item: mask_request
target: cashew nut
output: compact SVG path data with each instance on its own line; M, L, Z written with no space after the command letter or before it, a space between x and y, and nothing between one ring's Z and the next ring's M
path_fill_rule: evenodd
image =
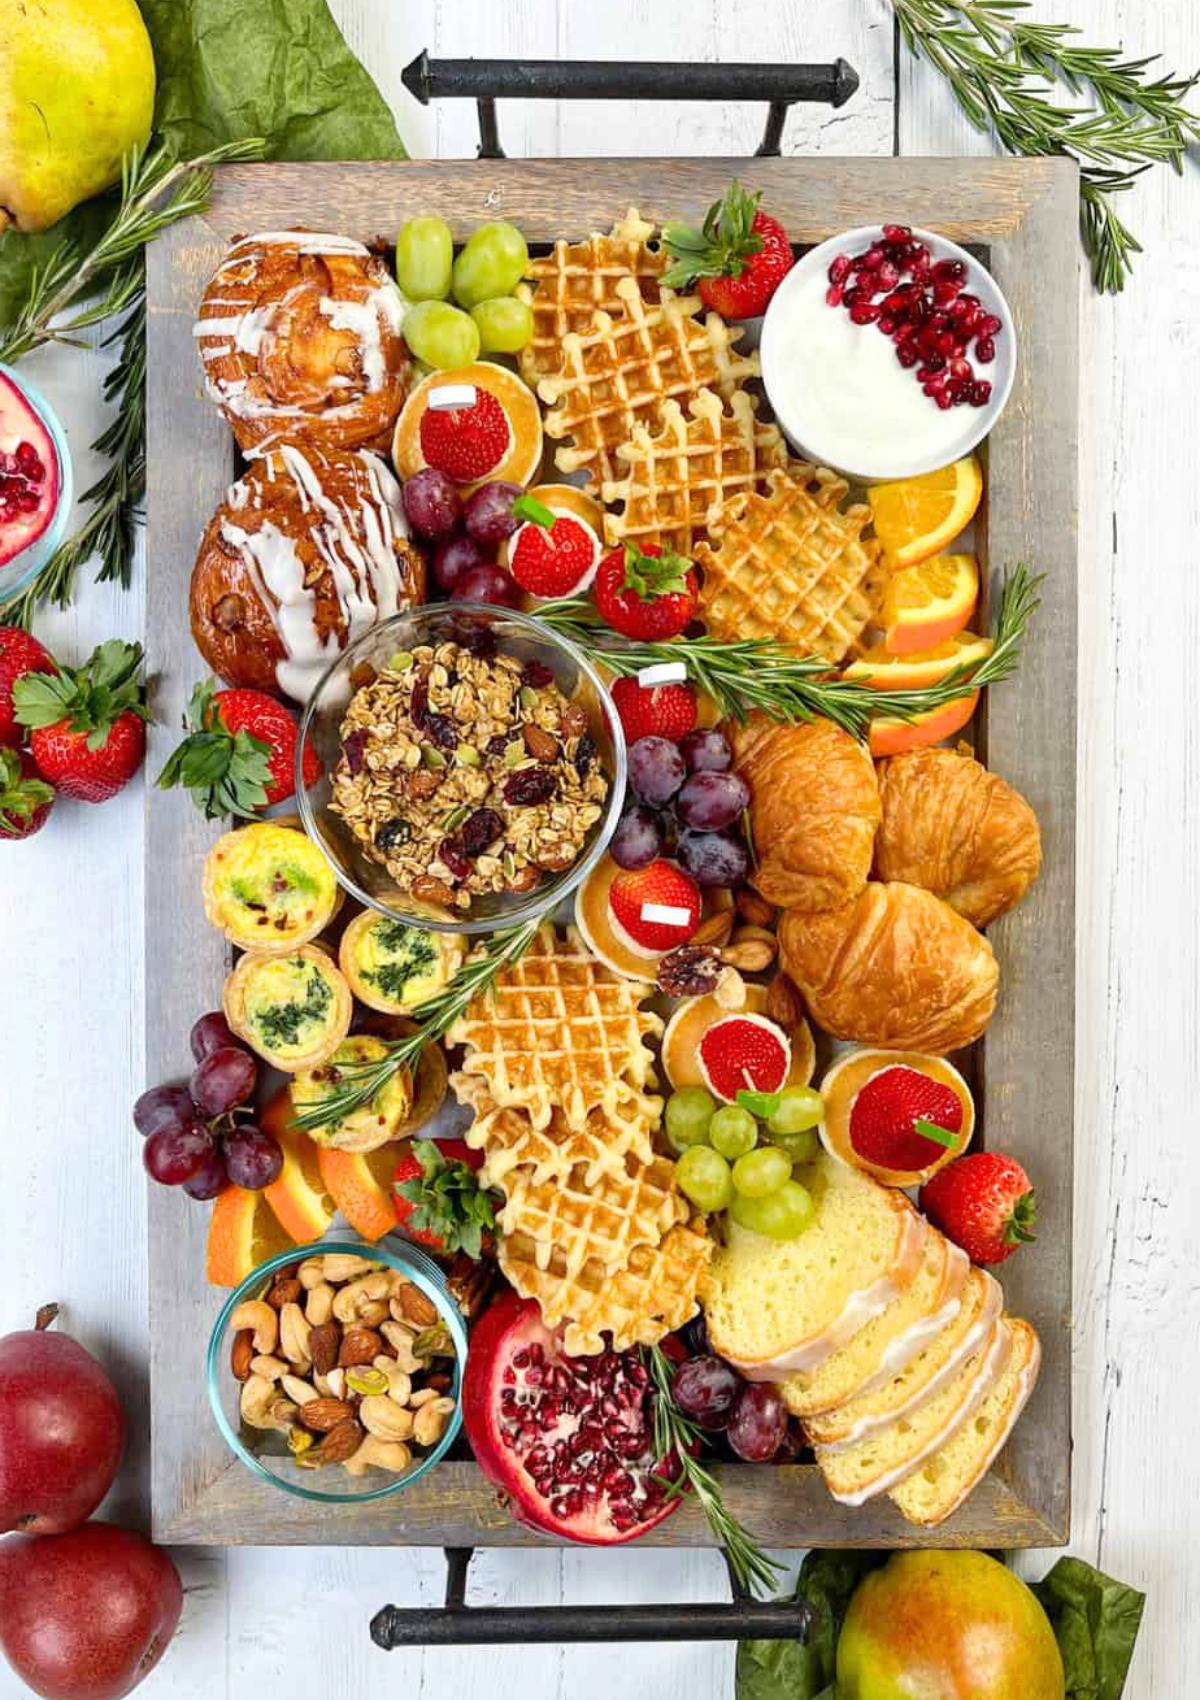
M313 1382L322 1396L343 1399L345 1395L345 1370L340 1367L336 1367L325 1374L316 1374Z
M400 1369L411 1375L425 1368L425 1364L414 1355L412 1347L415 1336L412 1331L396 1321L383 1321L380 1325L380 1332L382 1336L395 1351L395 1361Z
M248 1426L262 1430L278 1430L286 1432L296 1411L296 1406L280 1395L275 1383L262 1376L252 1374L242 1386L240 1401L240 1412L242 1419Z
M369 1433L358 1449L344 1464L345 1471L355 1476L363 1475L373 1466L392 1473L400 1473L408 1467L412 1459L411 1451L402 1441L387 1442Z
M425 1387L411 1394L408 1403L413 1410L417 1410L439 1397L436 1388Z
M344 1324L361 1320L374 1327L374 1322L368 1320L368 1310L373 1307L381 1307L383 1313L375 1319L382 1322L389 1314L386 1301L390 1282L388 1271L374 1271L348 1283L336 1293L333 1302L333 1317Z
M322 1259L315 1259L321 1266L323 1280L335 1285L354 1280L375 1270L377 1266L367 1259L353 1254L328 1254Z
M331 1319L334 1299L334 1289L326 1282L322 1281L309 1290L305 1306L305 1318L314 1327L323 1325Z
M455 1401L447 1396L442 1396L421 1405L417 1410L413 1422L413 1436L418 1445L426 1447L434 1445L445 1433L455 1406Z
M281 1386L288 1397L298 1405L301 1406L318 1397L317 1389L310 1383L291 1373L285 1373L281 1378Z
M264 1377L272 1382L280 1380L291 1369L288 1363L276 1356L268 1354L258 1354L251 1359L250 1368L252 1373Z
M279 1315L280 1343L284 1354L292 1365L308 1365L311 1361L309 1349L311 1327L298 1303L289 1303L284 1305Z
M274 1352L278 1339L278 1321L276 1312L264 1300L247 1300L236 1307L229 1321L229 1329L235 1333L247 1329L253 1331L253 1343L256 1353L269 1354Z
M388 1396L402 1406L409 1404L412 1388L411 1376L403 1370L395 1359L381 1355L374 1360L374 1367L384 1373L388 1381Z
M405 1441L412 1437L414 1430L414 1416L388 1395L368 1395L362 1399L358 1413L359 1419L368 1432L385 1441Z
M297 1278L305 1290L310 1292L325 1282L324 1264L326 1260L322 1257L316 1256L307 1259L302 1262L297 1273Z

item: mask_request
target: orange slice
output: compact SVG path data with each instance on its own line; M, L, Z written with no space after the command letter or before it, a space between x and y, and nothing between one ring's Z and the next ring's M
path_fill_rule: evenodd
M206 1266L207 1279L211 1284L228 1288L235 1287L266 1259L287 1248L293 1241L280 1227L263 1193L230 1185L216 1198L211 1215L207 1243Z
M900 656L889 653L882 642L872 645L854 662L844 669L843 677L888 690L918 689L936 684L959 667L979 665L993 650L993 640L963 630L944 642L931 648Z
M329 1227L336 1208L322 1177L319 1161L319 1149L307 1135L289 1125L294 1112L289 1087L284 1087L270 1102L260 1117L260 1125L278 1140L283 1154L283 1166L277 1179L264 1189L264 1195L280 1226L298 1244L319 1238Z
M893 571L914 565L935 554L961 532L976 512L983 490L982 470L975 456L969 456L945 468L914 478L872 486L867 491L876 536L884 548L885 564Z
M872 757L878 759L925 747L942 741L960 730L970 720L978 703L980 692L976 691L918 716L911 721L883 717L871 720L869 732L869 749Z
M392 1197L391 1181L398 1161L397 1145L390 1143L368 1153L354 1153L331 1149L319 1149L318 1160L321 1177L335 1204L351 1227L365 1239L374 1242L396 1227L397 1217Z
M978 602L979 576L976 558L970 554L943 554L895 573L887 590L880 619L886 630L883 648L890 654L907 655L937 647L948 641L968 624Z

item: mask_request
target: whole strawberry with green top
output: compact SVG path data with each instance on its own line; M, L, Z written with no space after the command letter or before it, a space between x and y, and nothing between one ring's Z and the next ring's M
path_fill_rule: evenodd
M139 768L145 755L145 722L148 717L139 676L143 660L142 646L112 639L100 645L83 667L26 673L13 684L13 701L17 723L31 730L30 750L41 774L63 795L94 804L116 796Z
M163 789L184 785L208 820L230 815L251 816L261 809L282 802L294 794L298 728L289 710L277 699L258 689L231 688L217 691L212 678L195 687L182 722L187 735L171 754L156 782ZM318 781L323 770L310 739L305 739L303 759L303 782L306 789Z
M592 593L599 613L615 629L631 639L649 642L670 640L680 634L695 616L698 590L696 577L688 559L650 544L643 551L626 542L604 557L597 570Z
M735 178L723 199L711 205L701 230L672 220L663 227L663 246L673 258L661 281L672 288L690 288L694 283L704 303L725 318L737 320L761 315L785 274L795 261L786 232L779 221L759 209L760 192L748 192Z
M974 1263L988 1266L1002 1262L1021 1246L1034 1240L1037 1212L1034 1191L1028 1175L1016 1159L995 1151L982 1151L956 1159L923 1186L919 1195L920 1210L953 1242L965 1250Z
M27 751L0 747L0 839L18 840L30 837L41 829L49 815L55 796L54 788L39 776L32 758Z
M470 1148L460 1139L439 1141L416 1140L400 1159L393 1176L394 1201L399 1224L410 1238L445 1256L462 1251L475 1260L480 1257L485 1237L493 1235L495 1228L494 1197L477 1179L484 1153Z

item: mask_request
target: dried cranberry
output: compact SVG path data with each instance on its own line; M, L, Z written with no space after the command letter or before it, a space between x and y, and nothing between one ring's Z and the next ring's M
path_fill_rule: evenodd
M361 773L364 763L365 751L369 736L366 728L360 728L351 732L343 742L342 752L351 776Z
M546 802L555 792L555 778L548 768L534 767L514 772L506 781L503 792L505 801L513 805L522 806L536 805Z
M487 626L471 624L464 626L456 632L457 640L466 651L477 659L490 659L495 655L497 646L494 634Z
M436 854L453 878L460 880L467 878L471 871L471 863L460 842L448 836L441 841Z
M466 856L474 858L483 853L489 844L500 837L503 831L503 820L495 810L484 807L473 812L463 824L460 834L462 849Z
M454 723L448 716L438 713L432 713L425 716L424 729L440 748L447 750L456 749L459 741L458 732Z
M376 847L386 852L397 848L407 842L411 836L411 826L404 818L396 816L386 821L377 829L375 836Z
M415 682L411 702L411 714L414 725L419 729L423 728L428 711L429 693L428 670L422 670Z
M535 689L541 689L551 684L555 678L552 669L544 663L535 659L531 659L526 661L522 668L521 675L522 683Z

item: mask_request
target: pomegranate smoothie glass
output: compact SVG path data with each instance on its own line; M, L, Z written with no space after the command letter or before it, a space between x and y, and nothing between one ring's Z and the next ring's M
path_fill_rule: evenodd
M69 519L73 489L72 467L64 429L49 404L34 387L8 367L0 364L0 606L24 591L62 542Z

